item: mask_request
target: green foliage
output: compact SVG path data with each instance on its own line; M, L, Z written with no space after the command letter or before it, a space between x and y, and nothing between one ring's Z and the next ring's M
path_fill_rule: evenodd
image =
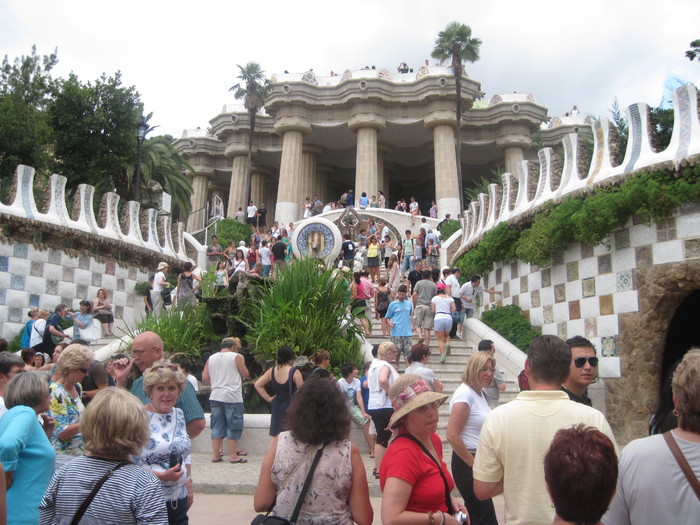
M619 105L617 98L615 97L612 103L612 107L608 110L611 115L613 125L617 132L620 139L620 147L621 155L624 155L628 141L629 129L628 124Z
M143 281L145 282L140 282L135 284L134 289L134 293L138 295L139 296L144 296L149 289L151 285L151 283L147 281Z
M58 62L56 52L42 57L36 54L36 46L32 46L31 55L16 58L12 64L6 54L0 67L0 198L4 200L8 197L15 169L20 164L30 165L43 175L48 169L50 158L48 145L50 141L50 131L44 111L56 87L56 81L51 76L51 71Z
M219 296L224 296L228 293L226 289L222 289L217 294L216 269L216 265L212 265L204 272L202 272L201 277L200 288L202 292L202 297L207 299Z
M570 197L555 205L549 204L537 216L532 224L521 232L503 222L487 233L479 244L460 258L457 263L467 275L471 273L481 273L491 270L493 262L507 262L515 258L541 266L550 266L555 254L563 251L574 242L599 244L605 241L615 229L622 227L634 213L644 215L651 221L658 222L669 216L674 210L684 203L700 201L700 166L684 168L680 174L662 171L640 174L627 179L618 186L599 188L587 197Z
M503 167L499 166L491 170L491 174L487 176L482 176L479 180L471 181L469 186L465 191L465 202L468 203L472 201L478 202L478 197L481 193L489 195L489 185L495 183L500 183L502 175L505 171Z
M672 108L655 107L650 109L650 116L655 128L654 144L659 152L666 149L670 143L673 131L674 117L674 112Z
M514 345L527 353L529 342L539 335L532 327L523 315L520 307L515 305L507 305L484 312L481 316L480 320Z
M461 228L461 223L459 220L451 219L444 222L440 229L440 237L444 242L448 239L457 231Z
M243 223L234 219L223 219L216 224L216 232L211 234L217 235L219 244L225 249L228 246L234 241L236 245L242 240L249 241L252 234L252 227L246 223ZM206 242L210 242L209 238Z
M700 60L700 39L696 39L689 43L690 47L685 53L685 56L691 61L696 60L696 59Z
M467 277L476 274L482 274L491 271L494 261L508 261L515 258L515 244L519 237L520 233L505 222L503 222L487 233L481 242L459 259L458 265L462 270L463 277Z
M309 356L322 347L331 353L331 367L338 368L348 361L361 363L360 344L356 336L361 332L354 321L359 312L349 313L351 303L348 282L335 276L332 270L325 270L317 260L305 259L288 266L281 272L276 280L267 285L259 296L253 296L244 304L242 314L237 318L248 330L246 339L255 346L255 353L260 361L264 362L274 357L280 345L286 344L294 348L296 354Z
M183 352L192 357L197 358L200 354L200 348L215 337L207 310L203 305L197 307L164 311L157 317L152 315L145 318L133 328L127 326L126 333L132 337L143 331L152 331L156 333L162 338L165 351L170 353Z
M105 191L115 191L123 197L130 197L127 170L134 163L136 155L135 129L141 114L139 95L133 86L126 88L121 85L121 75L118 71L112 78L104 74L94 82L82 83L74 73L63 81L48 109L48 120L53 130L54 152L54 171L68 178L67 189L74 189L80 182L94 185L100 194Z

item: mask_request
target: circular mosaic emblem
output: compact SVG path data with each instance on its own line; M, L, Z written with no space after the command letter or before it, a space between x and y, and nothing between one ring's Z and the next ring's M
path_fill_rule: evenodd
M309 257L326 260L329 258L334 259L339 254L342 243L340 232L336 225L327 219L319 218L310 218L303 221L295 231L292 240L292 247L296 258L304 258Z

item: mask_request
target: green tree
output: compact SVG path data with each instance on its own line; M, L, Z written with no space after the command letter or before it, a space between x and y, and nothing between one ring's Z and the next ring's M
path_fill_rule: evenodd
M228 89L234 92L234 97L238 100L243 99L245 109L248 112L250 125L249 129L248 154L246 170L246 174L248 193L246 200L250 200L250 190L251 186L250 182L252 157L252 148L257 114L263 106L269 89L269 81L265 78L264 73L259 64L255 62L249 62L244 66L238 65L240 82Z
M192 167L172 145L172 136L157 136L146 140L143 144L141 162L141 182L144 186L142 195L148 195L151 207L157 207L156 198L156 190L161 189L172 197L172 202L179 208L179 217L184 220L189 216L191 205L190 197L193 191L191 182L186 174L195 172ZM134 168L130 167L127 172L129 181L133 184Z
M456 150L460 205L460 210L464 210L462 182L461 155L461 136L462 106L461 92L462 78L464 72L463 63L467 61L472 63L478 60L482 41L478 38L472 37L472 31L469 26L456 22L450 22L443 31L439 33L433 50L431 54L433 58L439 59L441 64L449 60L454 74L456 90Z
M51 71L58 62L56 51L43 57L36 54L36 46L32 46L31 55L18 57L12 63L6 54L0 67L0 185L0 197L6 199L14 172L18 164L32 165L39 173L45 173L48 168L50 160L50 131L44 110L50 101L57 84L56 80L51 77Z
M75 74L70 74L68 79L63 81L54 99L48 108L48 119L53 130L54 152L54 170L68 178L67 188L71 190L81 183L93 184L96 188L97 197L107 191L115 191L124 198L130 198L128 172L135 162L136 152L135 129L141 115L141 106L138 93L134 87L122 87L121 82L121 73L117 72L114 76L108 77L104 74L93 83L82 83Z
M690 42L690 48L685 52L685 56L691 61L696 60L700 60L700 38Z

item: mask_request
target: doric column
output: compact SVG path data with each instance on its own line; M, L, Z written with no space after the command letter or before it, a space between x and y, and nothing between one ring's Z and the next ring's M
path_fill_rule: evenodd
M264 190L266 183L267 176L264 172L258 169L254 168L251 175L251 198L258 207L260 203L265 203L267 207L269 204L265 199L264 194Z
M520 164L524 159L524 151L530 148L532 143L529 126L523 124L512 123L502 125L498 127L498 136L496 140L496 146L504 151L505 163L505 171L515 176L519 173L519 168Z
M276 221L287 224L298 219L299 212L298 194L297 190L301 174L301 168L303 136L311 131L311 127L306 120L300 117L285 117L276 122L275 131L283 136L283 142L281 159L279 183L275 213Z
M301 175L300 178L298 200L300 206L297 220L302 219L304 210L303 205L307 196L313 200L313 194L319 194L319 178L317 172L317 159L319 154L322 153L323 149L312 145L303 145Z
M208 196L208 185L209 179L214 175L213 170L208 169L197 170L192 177L192 182L193 190L191 196L191 210L187 222L187 232L193 232L202 229L207 218L205 209Z
M444 217L448 212L454 220L461 213L460 206L458 177L456 164L455 137L454 129L455 123L453 116L438 115L426 121L426 125L433 130L435 172L435 194L440 217Z
M378 191L378 148L377 139L379 131L384 129L386 125L385 118L373 113L362 113L354 116L348 121L348 126L351 131L356 131L357 135L356 172L354 192L357 205L362 192L366 192L369 197Z
M317 165L317 178L318 194L321 201L325 204L334 199L334 197L330 194L328 181L331 173L333 172L333 166L326 164Z
M248 202L248 184L249 184L246 167L247 163L247 151L241 148L227 148L226 152L226 156L232 158L232 170L230 183L228 207L227 208L226 217L231 218L235 218L235 214L240 206L245 212Z

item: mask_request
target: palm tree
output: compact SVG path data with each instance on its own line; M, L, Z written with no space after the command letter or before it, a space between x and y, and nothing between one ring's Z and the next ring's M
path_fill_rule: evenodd
M147 139L143 144L141 166L142 182L151 201L155 200L155 191L158 187L171 196L173 204L179 208L181 218L185 219L189 216L191 205L190 197L193 190L191 181L187 176L188 172L193 174L194 170L187 161L183 159L181 154L172 147L173 138L166 135Z
M685 52L685 56L692 61L696 59L700 60L700 38L690 42L690 48Z
M248 194L246 197L246 203L250 199L251 183L250 185L252 154L252 146L256 122L256 116L259 111L264 105L265 100L269 87L269 81L265 78L264 73L259 64L255 62L248 62L245 66L237 65L239 69L239 74L238 78L242 81L230 88L229 91L233 91L235 99L239 100L243 98L245 110L248 112L250 125L249 128L248 155L246 171Z
M455 80L456 92L456 149L460 210L463 210L462 170L461 165L461 126L462 114L461 81L464 72L463 61L473 62L478 60L482 41L478 38L472 37L472 31L469 26L456 22L450 22L443 31L438 34L431 56L439 60L441 64L450 59Z

